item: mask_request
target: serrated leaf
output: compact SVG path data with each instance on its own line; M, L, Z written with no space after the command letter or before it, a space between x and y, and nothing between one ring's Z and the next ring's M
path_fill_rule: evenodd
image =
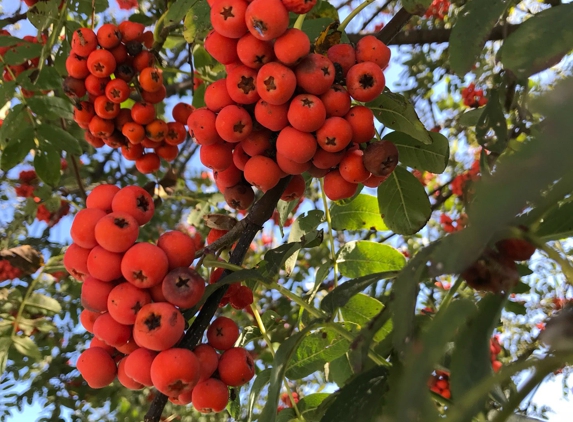
M58 7L61 1L57 0L48 0L46 1L38 2L32 7L28 9L27 14L28 19L40 32L47 28L51 25L56 23L58 16L59 12Z
M311 210L306 213L300 215L293 223L291 227L288 239L289 242L299 242L308 233L314 230L323 222L324 212L320 210ZM288 275L293 271L298 255L298 251L286 259L285 264L285 269Z
M460 78L470 71L481 53L491 31L497 22L514 0L471 0L466 3L458 14L457 19L452 29L449 41L450 61L450 65L452 69Z
M502 310L506 301L506 297L499 295L490 294L482 299L477 306L477 310L467 323L458 333L454 342L455 346L452 353L450 369L450 383L452 395L462 397L466 394L481 381L493 373L490 357L490 341L493 330L497 324ZM483 401L477 401L472 408L472 415L477 414L484 406L486 397L482 397ZM474 304L467 304L469 308L475 309Z
M268 384L270 378L271 372L270 368L262 371L258 373L252 386L247 404L247 422L252 422L253 409L262 389Z
M510 70L519 78L525 78L557 64L573 47L573 28L570 24L573 18L573 4L569 3L556 6L543 10L521 24L518 29L505 40L500 50L501 60L506 69Z
M430 144L424 144L405 133L396 131L384 136L384 139L390 141L395 144L399 152L399 161L404 165L419 170L439 174L445 170L449 159L449 143L447 138L441 134L436 132L428 132L433 142Z
M57 314L57 313L61 312L61 306L59 302L55 299L39 293L32 293L26 302L27 305Z
M68 100L61 98L49 96L35 96L26 100L33 112L42 117L50 119L56 119L63 118L69 120L73 120L72 104Z
M299 345L288 363L286 373L286 377L292 380L301 379L315 372L323 369L325 364L332 361L346 353L350 342L332 329L328 328L324 328L306 336Z
M412 104L403 96L399 94L393 93L386 89L377 99L366 104L373 112L376 119L389 128L406 133L424 144L429 144L433 141L429 133L421 122Z
M423 186L418 179L405 169L399 166L392 173L378 188L378 198L379 208L383 219L388 228L397 234L410 235L414 234L423 228L429 219L431 214L431 207L429 199Z
M330 210L332 222L332 227L336 230L372 230L383 231L388 230L380 215L376 197L364 194L360 194L349 203L345 205L333 204Z
M36 151L34 158L34 167L37 174L40 179L49 185L54 187L58 185L60 178L60 155L52 145L44 142Z
M385 367L377 366L370 370L359 375L348 384L338 391L328 409L322 418L320 422L355 422L358 420L366 422L375 421L382 413L382 409L385 404L385 399L388 387L387 384L388 371Z
M488 96L488 102L479 118L476 128L476 136L479 143L488 150L493 152L500 153L504 151L507 145L507 124L503 108L500 102L500 90L492 89ZM491 136L491 130L495 136Z
M38 347L31 338L27 337L13 337L12 340L13 340L14 348L20 353L25 356L30 357L36 360L41 360L42 356Z
M352 241L347 243L337 252L337 262L341 275L354 278L387 271L399 271L405 264L405 257L398 251L390 246L370 241Z
M390 271L386 272L374 273L350 280L344 282L326 295L321 302L320 307L321 309L330 314L334 314L337 309L346 305L351 298L365 289L372 284L381 280L395 278L399 271Z
M46 142L54 146L56 150L61 152L64 151L77 156L82 155L82 150L80 146L79 141L68 132L57 126L48 124L42 124L37 129L37 134Z

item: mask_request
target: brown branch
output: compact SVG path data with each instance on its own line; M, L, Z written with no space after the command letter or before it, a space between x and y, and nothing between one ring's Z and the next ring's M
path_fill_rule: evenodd
M264 223L271 218L277 203L289 182L291 178L287 177L280 181L278 185L263 195L260 200L255 203L251 211L242 221L246 221L245 226L236 246L232 251L229 262L236 265L241 265L253 239L262 228ZM220 302L228 288L228 285L223 285L209 297L183 338L177 347L192 349L201 341L204 332L218 308ZM158 392L144 418L144 422L158 422L168 399L166 396ZM220 280L220 281L232 272L226 270Z
M446 43L450 41L451 29L440 28L430 29L422 29L398 32L389 42L384 41L383 35L388 25L379 33L374 35L389 45L413 45L417 44ZM507 31L506 36L514 32L521 24L513 25L495 26L486 40L490 41L495 41L504 39L504 31ZM348 38L352 43L356 43L364 36L374 34L348 34Z
M410 20L413 15L407 11L402 7L392 18L385 27L375 36L386 44L389 44L395 36L399 33L406 23Z
M22 20L27 19L27 12L21 12L23 13L19 13L7 18L1 19L1 21L5 22L8 24L14 24Z

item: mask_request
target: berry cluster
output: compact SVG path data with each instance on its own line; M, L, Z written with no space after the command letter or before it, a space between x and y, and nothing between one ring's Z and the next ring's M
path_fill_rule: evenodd
M428 19L444 20L445 16L447 16L451 3L447 0L433 0L432 4L429 7L425 13L424 17Z
M469 182L474 182L478 180L480 171L480 165L479 160L474 161L474 162L469 170L455 177L451 184L452 193L457 196L463 197L466 190Z
M20 74L29 69L38 68L40 57L35 57L16 64L5 65L2 76L3 81L6 82L14 81ZM23 36L23 40L30 43L38 43L45 44L47 40L46 35L39 39L35 36ZM22 42L15 45L0 47L0 57L3 57L10 50L21 46ZM22 95L26 98L34 96L34 92L23 88L21 88ZM4 29L0 29L0 36L11 36L10 32ZM46 94L52 91L43 91L42 94Z
M466 226L467 222L467 215L463 214L455 220L446 214L444 212L440 217L440 223L443 229L447 233L453 233L458 231L462 229Z
M501 352L502 349L499 340L499 335L495 335L490 341L490 358L494 372L498 372L501 367L502 367L502 363L498 360L498 356Z
M468 107L473 108L477 108L486 104L487 104L488 100L484 95L483 89L475 90L475 85L472 81L466 88L463 88L461 92L463 100L463 104Z
M58 209L54 211L50 211L47 206L43 203L38 206L36 213L36 219L39 221L43 221L47 223L49 227L52 227L60 221L62 217L66 216L70 210L70 205L68 201L62 199L60 201L60 205Z
M192 351L175 347L184 334L186 322L181 311L194 307L201 299L205 290L205 280L190 266L194 260L195 240L180 231L165 232L159 238L156 245L144 242L138 243L139 227L150 221L154 213L153 197L142 188L131 186L121 189L113 185L100 185L91 192L86 201L86 207L77 214L71 226L71 236L74 242L67 250L64 257L64 265L73 277L82 282L81 301L84 308L79 318L85 329L95 335L89 347L80 356L76 366L91 388L104 388L117 377L120 383L127 388L135 390L152 385L178 405L192 403L201 412L222 411L228 402L228 386L239 386L249 381L254 374L254 362L245 349L233 347L239 336L239 329L232 320L222 317L215 320L207 331L208 344L202 344ZM216 350L224 351L220 357Z
M365 106L352 106L352 98L358 101L372 101L383 91L385 84L383 70L389 63L391 50L374 36L363 37L355 48L345 43L328 49L328 57L311 52L310 40L304 32L295 28L289 29L289 11L304 13L316 2L276 0L210 0L210 19L214 29L205 38L205 48L214 58L226 67L227 77L212 83L205 91L205 106L192 112L187 122L190 133L199 145L201 162L213 170L216 183L230 206L237 209L247 209L255 197L251 185L263 191L271 190L286 174L294 176L282 199L293 200L303 195L304 183L301 173L307 172L316 177L324 177L324 189L327 196L334 200L351 197L360 183L373 187L378 186L393 170L397 163L397 148L387 140L366 145L375 135L373 113Z
M12 266L8 260L0 260L0 282L19 278L22 274L22 271L18 268Z
M450 384L449 377L449 373L441 370L436 370L434 375L431 376L428 384L431 391L447 399L451 398Z
M251 305L254 301L252 290L247 286L242 285L238 283L232 283L229 287L218 306L223 307L229 304L236 310L244 309ZM212 272L209 281L210 285L216 283L221 277L224 271L222 268L218 268Z
M279 405L277 408L277 413L278 413L286 408L290 408L294 407L292 402L293 400L296 405L298 403L300 399L298 393L296 392L292 392L292 401L288 393L282 393L280 397L281 402L285 405Z
M162 102L166 96L162 70L154 67L155 57L150 50L153 43L153 34L140 23L125 21L116 26L109 23L101 26L96 33L88 28L80 28L73 33L71 44L71 53L65 63L69 75L64 82L64 92L75 100L74 119L81 128L85 129L85 140L96 148L107 145L113 148L121 148L122 155L128 160L134 161L138 171L145 174L152 173L160 168L161 158L170 162L176 158L179 151L177 146L184 142L186 135L185 120L166 123L164 120L157 118L155 104ZM121 106L136 89L143 100L134 104L130 109ZM87 95L87 100L81 100Z

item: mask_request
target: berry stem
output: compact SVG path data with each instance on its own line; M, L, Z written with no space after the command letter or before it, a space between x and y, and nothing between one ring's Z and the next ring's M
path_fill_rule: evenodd
M359 13L365 8L369 5L375 1L373 0L366 0L353 10L352 11L344 20L339 26L337 30L341 32L344 31L346 27L354 18Z
M450 289L441 304L439 309L440 311L443 309L445 310L453 299L454 296L459 289L463 283L463 279L460 275L456 280L454 284Z
M306 17L306 14L302 14L300 15L299 15L295 22L293 26L294 29L302 29L303 24Z

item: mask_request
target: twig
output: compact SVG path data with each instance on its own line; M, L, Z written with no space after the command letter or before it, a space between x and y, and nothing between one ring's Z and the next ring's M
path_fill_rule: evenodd
M251 211L242 221L246 221L244 229L236 245L231 254L229 262L236 265L241 265L253 239L262 228L263 224L270 219L278 201L286 187L290 181L291 177L286 177L280 181L278 185L263 195L260 200L255 203ZM228 288L228 285L223 285L209 297L183 338L177 347L191 349L197 345L201 340L204 332L218 308L220 302ZM144 422L157 422L161 419L161 414L167 402L167 396L158 392L144 418ZM219 281L221 281L232 272L226 270Z
M368 25L383 11L395 0L388 0L386 3L379 7L377 9L372 15L369 19L364 22L361 30L365 30Z
M71 159L74 175L80 191L80 195L84 201L85 203L87 196L85 189L83 185L83 181L81 177L79 172L79 168L76 157L73 155L71 155Z
M407 11L402 7L392 18L384 28L377 34L377 38L387 44L400 32L403 27L410 19L413 15Z

